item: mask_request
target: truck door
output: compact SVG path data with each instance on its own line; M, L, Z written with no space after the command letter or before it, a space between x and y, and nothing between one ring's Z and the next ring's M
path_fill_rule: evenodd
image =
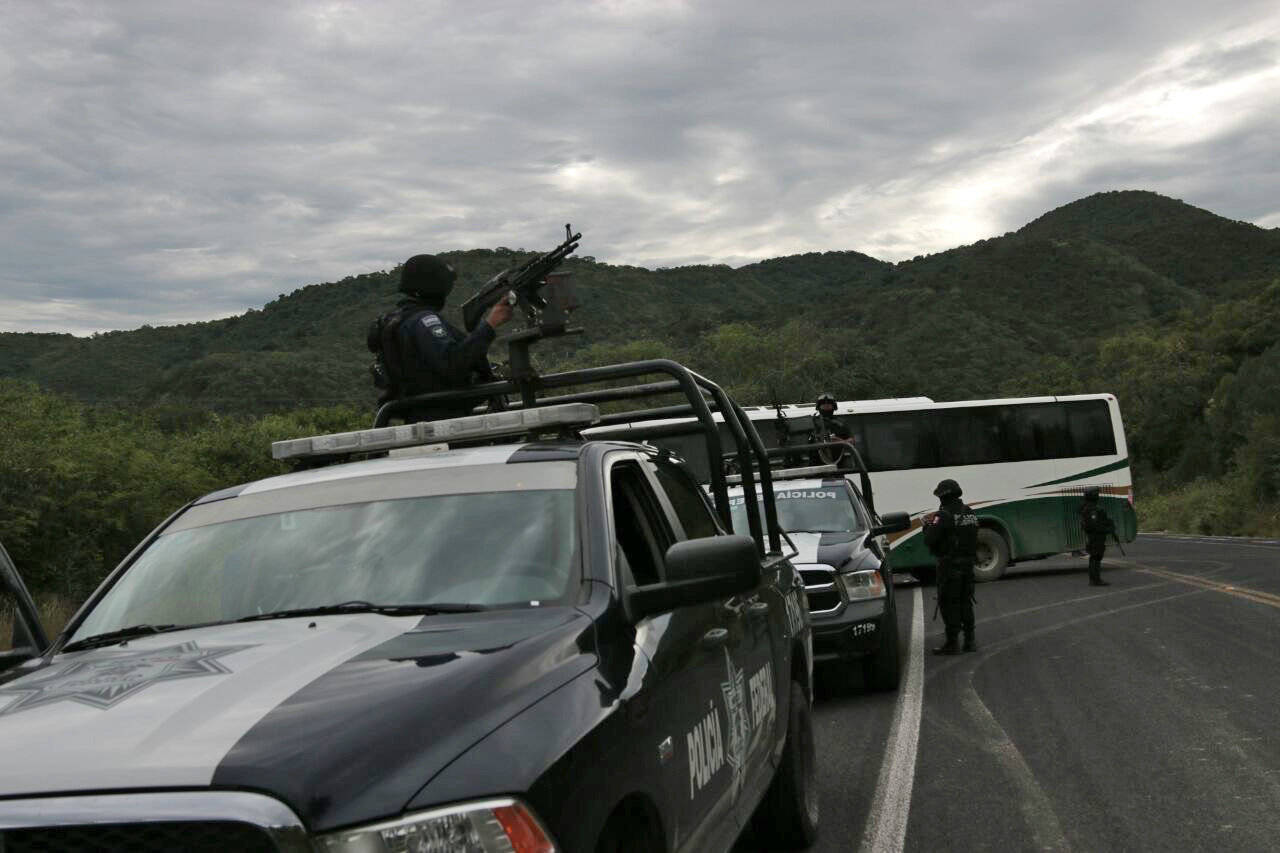
M784 620L785 603L774 578L777 568L763 572L761 585L751 592L730 597L723 602L724 614L737 634L732 656L726 654L720 682L726 716L726 758L733 772L734 797L741 821L747 820L772 778L771 752L777 729L776 696L779 658L785 658L786 650L783 634L772 624ZM702 492L682 468L662 461L646 465L655 476L668 511L685 538L698 538L721 534Z
M651 674L645 678L648 723L661 743L670 738L670 759L661 766L665 817L672 821L677 850L727 850L741 830L735 810L734 770L730 762L729 723L721 684L728 666L734 665L741 632L736 616L718 600L647 617L636 625L636 643L649 660ZM664 552L676 541L677 531L639 458L621 458L609 467L610 504L614 531L616 575L620 586L641 588L664 580Z
M39 656L48 648L49 643L39 619L35 605L7 551L0 543L0 682L15 667L23 662Z

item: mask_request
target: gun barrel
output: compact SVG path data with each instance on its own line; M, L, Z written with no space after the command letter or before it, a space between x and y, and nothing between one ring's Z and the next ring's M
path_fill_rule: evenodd
M575 234L566 226L567 239L547 253L535 257L516 268L505 270L489 280L483 288L463 303L462 307L465 326L469 332L478 325L486 311L509 291L515 291L518 302L532 318L545 303L539 299L537 291L544 283L545 276L560 265L568 255L575 251L582 236L581 232Z

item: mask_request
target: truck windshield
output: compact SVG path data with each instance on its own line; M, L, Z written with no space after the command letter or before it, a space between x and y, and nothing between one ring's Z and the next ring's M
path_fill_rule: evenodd
M861 532L865 529L844 488L830 487L783 489L775 490L774 494L779 526L785 532ZM740 494L730 497L731 512L735 531L747 529L745 500Z
M177 626L236 620L273 612L330 606L355 601L388 606L428 606L434 603L496 607L558 602L570 594L576 539L574 490L546 489L411 497L280 512L187 527L160 536L109 591L76 631L74 640L137 625Z

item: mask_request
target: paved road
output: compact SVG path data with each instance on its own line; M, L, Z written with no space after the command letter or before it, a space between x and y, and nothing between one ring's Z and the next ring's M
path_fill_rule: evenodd
M978 586L978 654L935 658L913 646L899 694L869 694L859 685L823 689L816 709L823 820L819 851L880 850L1280 850L1280 542L1144 536L1127 548L1127 559L1110 550L1103 574L1111 587L1089 588L1084 559L1063 558L1015 567L1002 582ZM899 588L900 637L906 650L919 613L925 647L940 643L941 621L931 622L933 588Z

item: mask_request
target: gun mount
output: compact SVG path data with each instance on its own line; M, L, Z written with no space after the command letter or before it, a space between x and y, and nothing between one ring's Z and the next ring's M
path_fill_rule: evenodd
M461 305L465 326L469 332L479 324L490 307L502 300L523 311L527 321L526 327L498 340L507 344L509 353L510 379L519 386L523 404L529 405L534 396L538 375L532 363L530 352L532 345L545 338L583 333L583 329L569 326L570 315L579 306L569 273L555 272L556 268L577 248L582 233L574 233L570 225L565 224L566 239L551 251L532 259L521 266L502 271L489 280L484 287Z

